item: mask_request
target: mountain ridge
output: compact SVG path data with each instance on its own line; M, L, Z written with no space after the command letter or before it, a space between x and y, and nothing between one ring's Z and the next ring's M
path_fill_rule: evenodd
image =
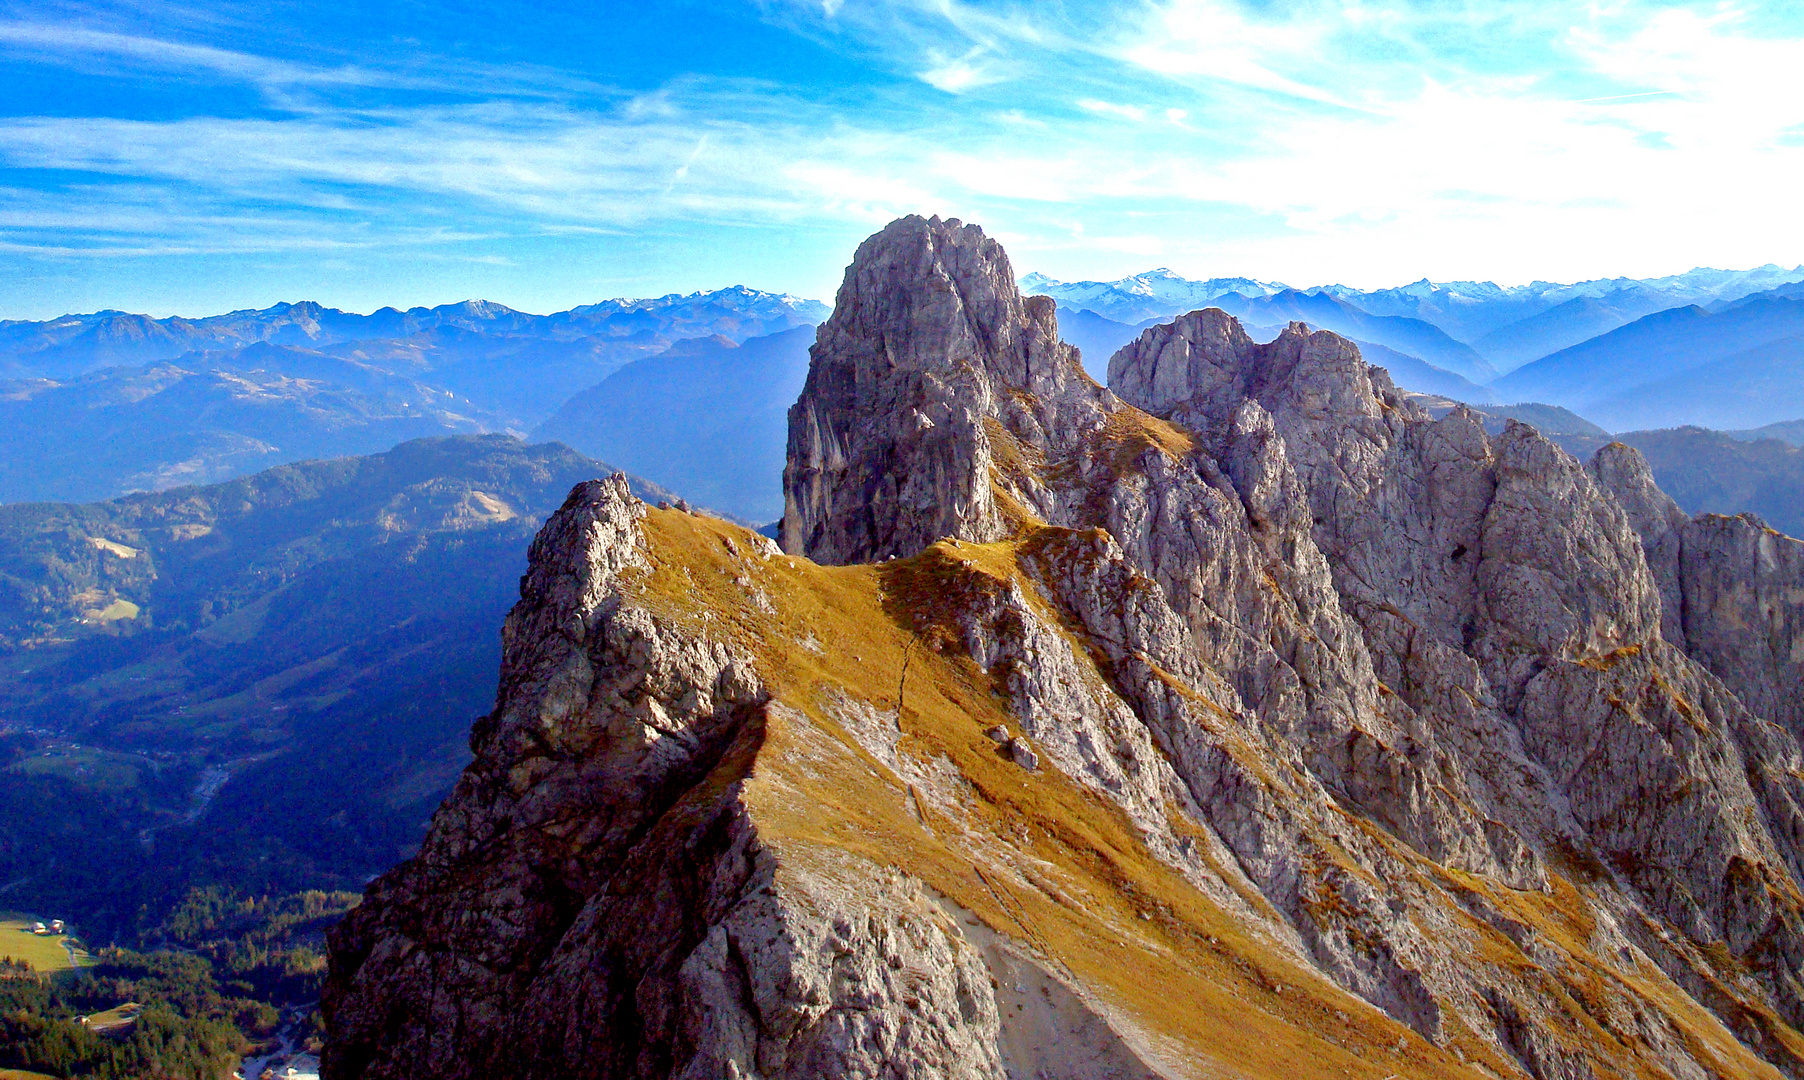
M65 376L112 364L174 359L192 352L235 348L261 341L311 347L366 340L404 338L444 327L563 340L594 336L619 337L646 331L689 337L704 324L717 333L727 316L737 315L744 321L729 332L739 338L818 321L827 313L818 301L734 286L718 290L645 299L606 300L546 315L535 315L482 299L404 310L386 306L364 316L305 301L196 318L173 316L162 319L113 310L41 321L0 321L0 373L10 367L16 375Z
M1634 399L1637 390L1776 343L1804 332L1804 299L1758 298L1714 312L1697 305L1665 309L1514 370L1493 384L1494 393L1562 405L1588 415L1608 428L1622 429L1688 422L1707 422L1714 427L1746 427L1795 418L1796 414L1704 417L1641 409ZM1688 396L1709 389L1705 384L1683 391L1677 401L1682 409ZM1784 365L1757 365L1756 371L1772 371Z
M1405 286L1368 290L1339 285L1296 287L1299 294L1328 296L1372 316L1409 318L1429 323L1463 344L1471 345L1504 372L1655 311L1694 304L1727 306L1764 293L1780 294L1804 281L1804 264L1790 270L1771 264L1741 272L1699 267L1681 274L1646 279L1612 278L1567 284L1539 281L1517 286L1500 286L1490 282L1433 282L1425 278ZM1208 305L1214 291L1254 299L1293 289L1281 283L1234 278L1196 282L1163 269L1112 281L1061 282L1036 273L1022 278L1022 288L1052 296L1073 309L1087 307L1117 321L1132 323L1151 317L1168 317Z
M1608 447L1585 466L1520 422L1491 437L1468 409L1432 420L1339 336L1294 324L1262 344L1219 309L1152 327L1112 357L1105 391L1059 337L1053 298L1021 295L1001 245L962 221L907 217L859 245L790 415L781 552L744 529L635 501L619 479L580 485L539 534L506 634L500 694L473 734L474 757L417 857L383 876L333 934L325 998L328 1080L416 1075L853 1077L1372 1076L1804 1073L1797 957L1804 956L1804 761L1788 645L1804 592L1804 547L1743 520L1676 517L1631 449Z
M1490 402L1494 399L1487 388L1456 373L1437 366L1414 355L1367 340L1355 333L1349 335L1373 361L1389 370L1399 386L1427 394L1443 396L1474 404ZM1133 340L1147 328L1164 320L1148 319L1132 325L1116 322L1088 309L1074 311L1062 304L1058 310L1063 339L1080 348L1085 370L1100 383L1106 383L1108 361L1119 348ZM1248 325L1249 332L1264 339L1275 337L1282 327Z
M685 493L690 500L758 525L782 517L782 439L787 408L802 386L815 331L807 326L737 343L725 338L689 338L661 354L635 361L573 396L531 434L532 439L557 441Z
M113 367L62 378L0 381L1 443L18 449L0 460L0 501L97 499L184 483L221 480L289 460L383 451L409 437L482 431L524 434L544 425L558 410L635 361L697 348L751 344L747 357L759 355L773 337L807 335L808 322L770 335L743 336L757 327L700 311L683 338L640 328L616 337L594 335L566 340L487 334L447 323L411 336L301 345L258 340L229 350L196 352L139 367ZM675 483L710 483L706 504L755 515L771 509L777 467L767 460L762 493L752 487L730 492L698 471L669 474ZM749 386L727 366L712 373L726 381L691 385L693 395L714 395L709 421L729 422L739 404L769 397L773 386ZM632 464L659 472L657 459L639 455ZM723 445L715 459L731 467L736 455ZM751 396L735 401L727 386L739 385ZM681 447L682 432L674 430L664 448Z

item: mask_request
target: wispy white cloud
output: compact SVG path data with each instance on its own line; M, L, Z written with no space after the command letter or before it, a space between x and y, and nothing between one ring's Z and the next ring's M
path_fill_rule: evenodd
M877 223L900 212L944 212L980 220L1064 277L1141 268L1111 260L1154 258L1194 271L1381 284L1428 274L1521 277L1681 269L1688 262L1754 263L1804 249L1804 214L1791 191L1804 169L1804 101L1790 86L1804 63L1804 26L1772 28L1743 7L1667 8L1632 0L1574 10L1531 5L1507 15L1468 6L1307 2L1272 13L1220 0L1169 0L1163 4L977 7L946 1L795 3L772 19L889 68L894 82L844 101L778 85L675 76L650 92L571 94L581 75L309 65L78 27L0 23L0 47L197 71L287 92L280 115L139 120L47 117L0 119L0 168L105 179L0 201L0 237L14 246L74 254L173 245L282 244L284 233L344 244L462 243L497 230L614 234L670 223ZM334 96L340 87L407 88L455 84L465 91L446 100ZM147 189L204 210L158 219ZM242 214L249 201L276 211Z
M1143 106L1121 104L1094 99L1081 99L1076 103L1082 109L1093 114L1127 120L1137 123L1144 122L1147 117L1147 111Z
M1176 0L1153 8L1143 23L1127 28L1113 48L1123 60L1166 76L1194 76L1332 104L1339 103L1336 95L1325 88L1281 74L1277 65L1318 66L1331 22L1308 10L1276 23L1249 17L1237 5L1220 0Z
M983 61L984 50L979 46L959 57L949 59L935 51L930 51L928 59L932 66L918 74L922 80L937 89L954 94L1003 81L1004 77L994 66Z
M775 143L786 143L785 133L679 115L578 114L553 106L498 102L484 105L360 111L280 119L193 118L166 122L89 118L33 118L0 122L0 158L10 167L160 178L243 197L293 199L324 184L479 198L515 209L540 210L593 220L635 220L659 209L645 200L687 198L668 182L680 173L693 187L743 190L755 200Z
M0 46L29 49L40 59L50 56L108 58L163 68L210 72L241 81L293 85L305 84L392 85L392 79L379 73L350 66L327 68L288 63L233 50L54 23L0 22Z
M360 90L427 93L477 98L490 96L540 98L580 94L607 97L619 91L585 76L526 63L498 65L431 58L387 65L376 63L306 63L273 58L242 50L66 23L0 19L0 57L8 53L40 63L53 63L90 73L116 75L150 73L207 79L255 87L277 108L304 112L317 102L306 94Z

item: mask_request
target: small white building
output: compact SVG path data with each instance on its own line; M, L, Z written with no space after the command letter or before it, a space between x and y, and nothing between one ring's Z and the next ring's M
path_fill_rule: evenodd
M66 927L65 921L58 919L53 919L50 923L50 929L52 933L59 934L64 934Z
M45 923L41 921L34 923L33 932L36 935L48 935L50 932Z
M282 1080L319 1080L319 1063L317 1058L310 1054L302 1053L293 1058L288 1066L281 1074Z

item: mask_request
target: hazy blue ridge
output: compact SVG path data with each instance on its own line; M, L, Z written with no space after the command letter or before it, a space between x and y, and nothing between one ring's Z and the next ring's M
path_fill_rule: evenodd
M1624 290L1601 297L1578 297L1489 332L1473 342L1474 348L1487 357L1500 372L1507 373L1533 361L1611 331L1636 319L1667 307L1663 300L1644 291Z
M1493 383L1499 398L1546 401L1570 407L1613 429L1662 426L1701 421L1710 408L1712 426L1741 428L1799 415L1785 403L1804 374L1786 359L1784 340L1804 333L1804 300L1760 299L1715 313L1696 306L1665 310L1522 367ZM1733 358L1743 378L1771 378L1766 391L1780 395L1764 406L1770 414L1738 416L1722 412L1722 402L1732 399L1738 391L1712 386L1723 373L1704 370L1707 365ZM1760 349L1771 346L1770 360L1763 361ZM1637 401L1643 388L1654 394L1645 401ZM1753 374L1764 364L1771 369L1766 375ZM1714 395L1718 404L1706 404Z
M775 520L784 512L781 482L787 439L787 414L806 380L814 328L802 327L738 344L721 337L683 341L659 355L634 362L573 397L532 434L534 439L555 439L685 493L689 499L755 524Z
M348 313L306 301L200 318L155 318L112 310L37 322L0 322L0 372L18 377L63 378L103 367L173 359L193 352L231 350L258 342L313 348L353 341L405 339L450 327L493 337L521 337L559 340L661 336L666 340L720 333L738 340L822 321L829 311L821 302L736 286L715 291L642 300L610 300L548 315L528 314L489 301L475 300L404 311L386 307L367 315Z

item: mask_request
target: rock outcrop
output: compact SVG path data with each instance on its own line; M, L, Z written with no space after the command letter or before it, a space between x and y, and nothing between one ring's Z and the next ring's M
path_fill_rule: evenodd
M1781 725L1804 740L1804 543L1773 530L1751 515L1703 514L1691 520L1653 482L1652 472L1639 451L1617 442L1600 449L1589 467L1600 483L1612 492L1630 516L1662 594L1663 635L1709 669L1757 715Z
M833 314L817 334L808 381L791 414L783 540L785 547L829 563L871 561L896 553L911 554L945 535L997 541L1013 531L1010 507L998 503L992 480L999 449L985 425L1006 416L1012 428L1062 436L1099 420L1094 385L1057 334L1055 304L1049 297L1021 297L1001 247L975 227L941 223L932 228L888 229L862 244L841 288Z
M582 486L542 531L507 630L500 698L472 735L476 757L417 857L379 880L334 936L325 1005L331 1077L1165 1077L1314 1072L1337 1076L1804 1075L1804 761L1794 731L1794 548L1747 522L1683 521L1630 459L1609 448L1587 469L1522 424L1491 438L1470 412L1431 421L1345 340L1295 324L1266 344L1214 309L1149 329L1110 361L1111 391L1085 376L1045 300L1020 297L1004 252L972 225L906 217L858 249L791 416L783 549L720 521L637 504L617 479Z

